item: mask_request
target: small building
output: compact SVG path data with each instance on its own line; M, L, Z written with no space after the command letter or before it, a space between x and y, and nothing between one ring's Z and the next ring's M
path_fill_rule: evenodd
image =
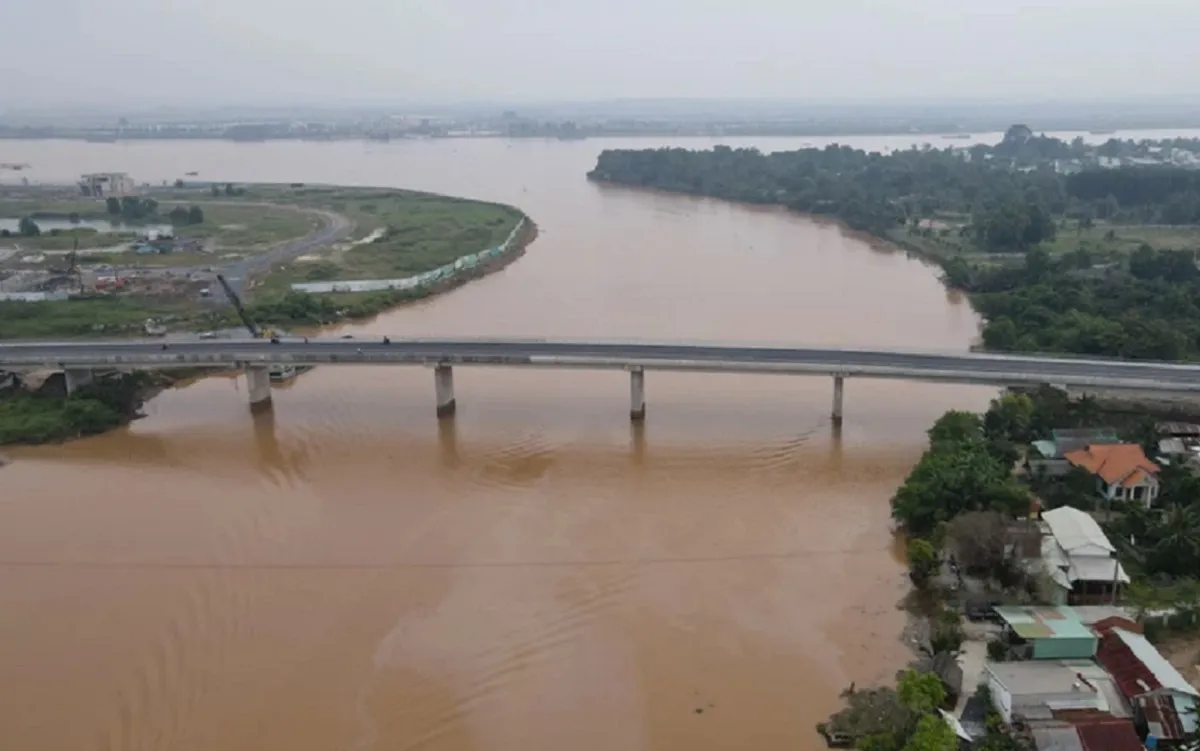
M1120 587L1131 581L1116 557L1116 550L1093 517L1086 512L1070 507L1061 507L1042 513L1042 523L1046 534L1043 539L1041 567L1056 585L1055 604L1110 604L1119 597Z
M985 663L982 680L988 685L993 704L1005 722L1011 724L1015 716L1030 720L1040 719L1048 720L1053 718L1055 712L1066 710L1089 710L1110 713L1115 709L1119 712L1123 710L1119 697L1111 686L1103 670L1092 661L1060 661L1041 660L1028 662Z
M1043 472L1051 476L1058 476L1066 473L1073 465L1064 457L1067 453L1082 449L1089 445L1117 444L1121 442L1114 429L1106 427L1098 428L1058 429L1051 431L1051 439L1033 441L1027 460L1028 468L1031 473Z
M1082 621L1072 608L1065 606L1053 607L995 607L995 613L1001 618L1008 640L1017 645L1017 650L1022 658L1037 660L1091 659L1096 653L1098 638Z
M1197 732L1197 708L1200 703L1200 695L1144 636L1115 627L1102 632L1096 659L1108 672L1121 693L1134 709L1135 721L1160 742L1167 745L1177 744Z
M1145 456L1141 446L1135 444L1124 443L1120 444L1091 444L1084 448L1066 453L1064 457L1071 465L1083 468L1097 478L1097 491L1106 500L1129 501L1138 502L1149 508L1157 497L1159 491L1158 474L1160 467Z
M120 197L136 195L137 187L135 181L127 173L95 173L82 175L79 184L81 191L86 195L96 197Z

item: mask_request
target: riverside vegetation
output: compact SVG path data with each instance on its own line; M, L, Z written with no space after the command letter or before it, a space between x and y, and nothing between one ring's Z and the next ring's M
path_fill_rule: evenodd
M965 290L986 320L982 333L984 346L994 350L1059 352L1152 359L1196 359L1200 352L1200 275L1193 260L1200 241L1200 171L1167 165L1099 168L1065 156L1090 153L1080 143L1035 136L1015 125L1000 144L962 149L913 149L881 155L841 146L764 154L756 150L719 147L706 151L671 149L604 151L589 176L597 180L783 207L838 219L851 227L899 244L942 265L946 284ZM1173 141L1146 148L1200 150L1200 141ZM1111 142L1110 153L1133 147L1127 142Z
M44 393L32 393L14 388L0 399L0 445L17 444L42 444L101 433L123 424L136 417L145 397L159 385L160 378L147 373L130 373L108 376L81 388L68 397Z
M1098 148L1033 135L1026 127L1013 126L1000 144L963 149L913 149L883 155L840 146L767 154L751 149L604 151L589 176L595 180L765 204L836 218L850 227L896 243L941 265L946 284L966 291L985 321L980 337L986 349L1169 360L1200 360L1200 276L1194 252L1200 241L1200 171L1164 164L1113 167L1111 160L1132 153L1172 158L1179 148L1195 157L1200 141L1110 142ZM1147 415L1104 412L1089 398L1075 401L1049 388L1001 395L983 415L951 410L930 427L928 448L892 498L892 517L908 539L908 568L915 587L917 674L951 661L965 639L961 614L971 604L943 586L945 562L951 551L960 570L985 584L987 600L1023 604L1046 601L1048 581L1026 570L1013 555L1012 535L1031 510L1035 492L1042 503L1092 509L1095 480L1072 472L1060 480L1013 475L1026 446L1057 428L1116 426L1125 440L1155 451L1157 435ZM1157 510L1133 507L1108 515L1107 530L1134 580L1125 597L1143 615L1151 609L1172 608L1183 617L1145 623L1151 638L1200 622L1200 479L1181 467L1165 467ZM845 692L845 707L818 729L869 751L950 751L958 746L952 733L920 733L903 696L914 679L912 670L899 676L899 687ZM991 717L982 747L1010 751L1022 745ZM1003 645L988 645L993 659L1002 659Z

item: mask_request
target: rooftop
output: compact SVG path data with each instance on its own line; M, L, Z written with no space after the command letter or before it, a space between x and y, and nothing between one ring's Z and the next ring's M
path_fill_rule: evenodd
M1074 724L1085 751L1143 751L1144 747L1131 721L1127 719L1121 720L1113 720L1111 718L1105 721L1094 721Z
M1036 749L1040 751L1084 751L1080 736L1074 727L1066 723L1040 723L1031 727L1031 731Z
M1160 468L1146 457L1141 447L1136 444L1099 444L1093 443L1081 449L1065 453L1064 457L1073 465L1082 467L1111 485L1119 483L1127 487L1137 484L1148 476L1156 476Z
M1051 431L1052 441L1055 447L1056 455L1060 457L1070 451L1084 448L1091 444L1115 444L1120 442L1115 429L1108 427L1094 428L1055 429Z
M1043 512L1042 519L1049 528L1051 533L1063 550L1070 554L1090 548L1097 548L1113 553L1115 549L1094 518L1086 512L1070 507L1066 506Z
M1179 673L1144 636L1114 627L1103 635L1097 657L1100 662L1109 672L1125 696L1134 697L1164 689L1200 698L1200 693L1183 678Z
M996 607L995 612L1021 639L1095 639L1095 634L1083 624L1081 617L1072 608L1065 606L1053 606L1031 607L1019 606L1015 607Z
M1101 685L1105 672L1092 661L1043 661L999 663L989 662L984 666L1014 698L1014 705L1021 704L1020 697L1035 697L1076 694L1090 696L1094 701L1092 708L1109 712L1109 700ZM1044 714L1049 719L1051 708L1047 708Z

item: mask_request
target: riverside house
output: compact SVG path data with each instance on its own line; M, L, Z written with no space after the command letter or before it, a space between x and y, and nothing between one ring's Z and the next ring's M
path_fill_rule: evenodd
M1112 603L1118 599L1120 587L1131 580L1116 557L1116 550L1093 517L1084 511L1065 506L1041 513L1041 527L1043 531L1039 560L1035 564L1053 581L1055 588L1050 597L1052 604L1097 605Z
M1082 468L1097 478L1097 492L1107 501L1137 502L1147 508L1151 507L1158 496L1159 490L1158 474L1161 468L1145 456L1140 445L1126 443L1114 444L1090 444L1083 448L1065 453L1064 458L1073 466Z

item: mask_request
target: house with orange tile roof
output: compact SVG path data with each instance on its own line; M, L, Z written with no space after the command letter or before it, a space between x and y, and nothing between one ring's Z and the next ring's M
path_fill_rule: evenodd
M1138 502L1149 508L1158 496L1159 490L1158 474L1160 467L1145 456L1143 449L1137 444L1121 443L1117 444L1091 444L1063 455L1071 465L1083 468L1097 477L1098 491L1105 499L1110 500Z

